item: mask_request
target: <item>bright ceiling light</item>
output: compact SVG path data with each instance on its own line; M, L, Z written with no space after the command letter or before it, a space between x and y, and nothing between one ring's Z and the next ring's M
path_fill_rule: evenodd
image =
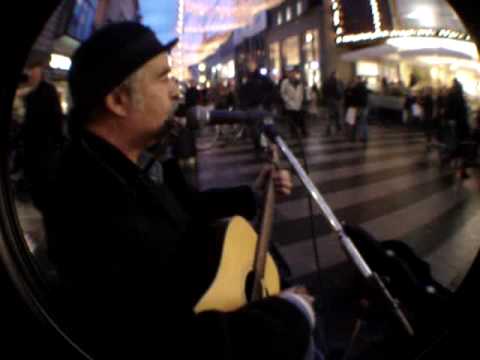
M426 56L421 56L416 59L420 62L432 66L443 66L441 65L449 66L452 71L456 71L460 69L473 70L480 73L480 64L476 61L455 58L453 57Z
M423 5L419 5L421 6L416 6L414 10L406 16L409 20L410 19L417 21L421 26L428 27L435 27L437 23L435 13L433 8L429 6Z
M387 44L397 48L400 52L405 51L428 50L440 50L442 49L466 55L472 59L477 60L479 59L477 47L474 43L466 41L450 39L438 38L407 37L406 37L401 38L391 38L387 40Z

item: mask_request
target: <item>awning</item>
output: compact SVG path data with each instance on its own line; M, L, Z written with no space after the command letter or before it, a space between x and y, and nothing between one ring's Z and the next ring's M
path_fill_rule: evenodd
M342 60L352 62L360 60L374 60L387 59L394 60L409 59L420 56L425 57L441 57L456 58L460 59L478 61L478 53L475 44L470 42L450 39L428 38L396 38L388 39L385 44L375 46L371 46L361 49L348 52L341 56Z
M398 53L397 49L392 46L388 45L379 45L375 46L371 46L361 49L348 52L342 55L341 58L343 61L352 62L363 60L378 60L386 58L388 56Z

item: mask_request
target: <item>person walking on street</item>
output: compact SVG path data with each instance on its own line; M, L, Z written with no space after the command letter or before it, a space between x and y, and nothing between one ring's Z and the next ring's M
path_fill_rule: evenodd
M247 63L247 69L248 73L243 84L240 85L238 92L238 99L240 107L245 110L265 110L270 111L272 107L275 97L275 85L268 77L261 74L255 59L250 58ZM250 124L250 133L257 156L261 156L264 152L266 148L266 139L262 134L260 124Z
M24 95L25 109L25 117L22 131L24 144L24 174L30 187L32 200L35 207L42 210L48 200L48 193L53 180L63 144L65 140L63 131L64 125L64 117L61 106L59 95L54 85L45 80L44 72L47 65L45 57L40 54L32 53L25 70L28 75L27 90Z
M285 105L285 111L289 121L290 127L290 132L292 136L296 136L297 131L300 130L303 136L307 136L307 132L303 110L304 90L301 79L301 74L297 68L292 68L287 71L287 77L282 81L280 90L283 101Z
M341 110L341 100L343 96L343 83L337 78L335 70L331 74L323 86L323 96L327 107L328 121L326 129L325 135L328 136L332 135L334 129L336 129L336 133L338 133L342 130L341 117L342 117Z
M365 82L362 78L358 77L352 91L351 97L352 105L356 110L356 120L354 133L352 139L355 142L357 138L361 141L366 144L368 140L368 89Z

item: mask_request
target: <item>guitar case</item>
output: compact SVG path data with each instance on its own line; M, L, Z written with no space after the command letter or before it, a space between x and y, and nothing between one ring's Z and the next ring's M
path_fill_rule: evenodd
M430 265L415 254L414 250L403 242L396 240L379 241L362 228L346 224L345 230L371 269L379 275L394 298L399 301L401 310L405 313L415 332L415 337L428 338L433 337L445 330L448 325L445 316L449 311L453 293L437 281L432 275ZM379 290L367 285L364 289L363 296L372 303L388 305L383 295Z

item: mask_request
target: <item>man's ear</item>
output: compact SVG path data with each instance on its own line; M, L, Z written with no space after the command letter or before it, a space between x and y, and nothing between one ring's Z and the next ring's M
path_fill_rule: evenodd
M113 113L118 116L123 117L127 116L130 103L129 98L125 92L120 89L116 89L111 92L106 96L105 101L105 105L108 111Z

